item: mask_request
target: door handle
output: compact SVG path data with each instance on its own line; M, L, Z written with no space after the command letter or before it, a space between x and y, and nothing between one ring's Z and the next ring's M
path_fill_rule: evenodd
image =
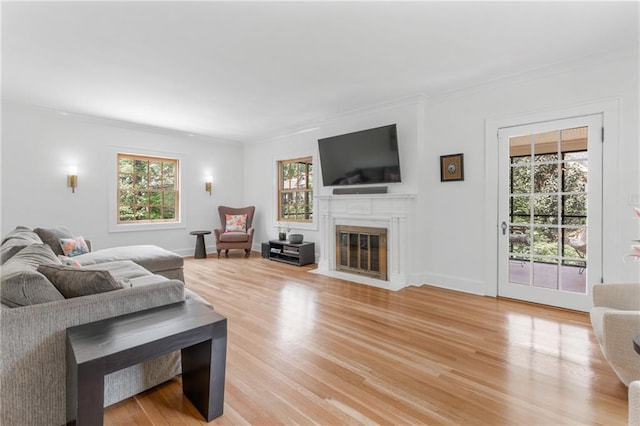
M508 226L507 225L505 221L503 221L500 226L502 230L502 234L505 235L506 235L506 231Z

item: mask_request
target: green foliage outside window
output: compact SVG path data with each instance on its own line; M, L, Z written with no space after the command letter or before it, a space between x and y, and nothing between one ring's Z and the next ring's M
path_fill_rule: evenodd
M588 172L587 151L562 153L558 163L558 154L540 154L533 156L511 157L511 204L510 208L511 222L516 224L512 229L511 234L526 236L521 241L511 242L510 252L524 256L513 256L517 258L526 259L532 256L535 261L558 263L557 259L541 256L564 257L582 257L568 243L568 237L577 237L587 224L587 184ZM584 265L584 261L564 260L564 264ZM535 226L530 228L526 225L532 220ZM532 248L529 241L533 241Z
M301 159L285 160L279 162L279 210L278 221L303 222L311 222L313 215L313 166L311 157L299 158Z
M178 203L179 194L177 182L178 170L178 161L173 159L137 156L125 154L118 154L118 221L121 223L159 221L177 221Z

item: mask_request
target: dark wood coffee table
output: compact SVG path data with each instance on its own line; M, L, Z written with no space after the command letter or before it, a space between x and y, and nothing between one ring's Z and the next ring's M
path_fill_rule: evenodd
M183 392L208 422L223 414L226 358L227 320L205 304L191 300L185 301L73 327L67 329L66 343L67 381L67 422L71 423L75 420L77 425L103 425L104 383L105 375L177 350L181 349Z

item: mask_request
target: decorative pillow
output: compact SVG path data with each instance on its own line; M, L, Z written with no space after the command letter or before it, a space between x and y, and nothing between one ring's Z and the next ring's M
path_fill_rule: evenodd
M36 270L39 264L61 264L47 244L34 244L24 248L2 266L2 274L0 288L1 302L10 307L15 307L31 305L59 300L64 300L64 298L48 279Z
M47 228L37 228L33 230L41 239L45 244L48 244L56 255L64 255L60 245L60 238L73 238L73 235L69 229L64 226L57 226L59 227Z
M240 215L230 215L225 215L226 219L225 232L246 232L246 226L247 216L246 214Z
M62 265L68 266L75 267L77 268L81 266L80 262L70 257L69 257L62 255L58 255L58 259L61 261Z
M106 292L124 288L122 283L116 281L108 271L102 270L89 270L59 265L40 265L37 270L50 280L53 285L60 291L65 298L71 298Z
M60 238L60 245L65 256L71 257L83 254L89 253L89 249L82 235L77 237L69 238Z

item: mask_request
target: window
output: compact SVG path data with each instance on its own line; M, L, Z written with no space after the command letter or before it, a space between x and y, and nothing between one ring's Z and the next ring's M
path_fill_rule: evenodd
M118 153L117 158L118 176L117 197L117 224L143 223L179 222L179 163L177 159L135 155Z
M278 192L278 221L312 223L313 215L313 170L312 157L305 157L288 160L283 160L278 162L279 179Z

